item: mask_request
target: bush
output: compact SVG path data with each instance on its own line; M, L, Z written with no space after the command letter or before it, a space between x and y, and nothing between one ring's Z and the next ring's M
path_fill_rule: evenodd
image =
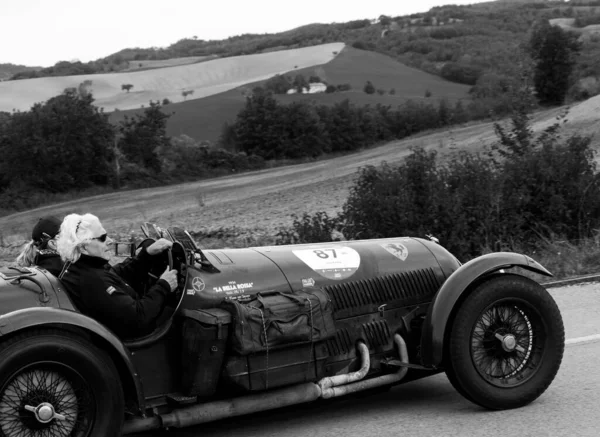
M369 81L367 81L363 88L363 91L368 94L374 94L376 90L373 84Z
M335 218L330 218L326 212L317 212L314 216L304 213L300 219L294 215L293 224L291 229L281 229L277 234L277 245L296 244L333 241L333 237L338 231L341 225L339 219Z
M352 43L352 47L361 50L374 50L375 46L373 43L366 41L358 40Z
M304 215L287 234L290 242L321 242L335 229L342 230L347 239L359 239L435 235L445 247L463 261L490 251L513 250L531 252L537 250L542 242L555 241L558 237L570 242L594 236L600 226L600 182L590 138L575 135L563 141L558 133L562 119L538 135L531 130L528 112L523 109L514 113L509 127L496 124L498 144L478 154L465 151L454 152L443 162L438 162L437 152L414 149L401 165L393 166L383 163L380 167L368 166L361 169L340 214L332 219L321 212L313 216Z
M284 75L277 75L267 80L264 84L264 89L271 92L275 94L286 94L289 89L292 88L292 80L288 76Z
M467 65L450 62L447 62L442 68L440 72L441 76L446 79L455 82L470 85L475 85L479 77L482 73L482 70L474 66Z
M593 14L584 16L579 16L575 19L574 26L580 28L587 27L585 26L600 24L600 14L595 13L597 14Z
M600 94L600 79L593 77L586 77L586 78L579 80L575 85L571 87L568 93L568 98L572 100L577 101L585 100Z

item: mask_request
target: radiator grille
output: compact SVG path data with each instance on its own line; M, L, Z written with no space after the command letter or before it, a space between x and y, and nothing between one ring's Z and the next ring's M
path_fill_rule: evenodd
M414 301L435 294L441 284L431 268L408 272L396 273L380 277L326 286L325 289L331 297L335 311L388 302L397 300Z

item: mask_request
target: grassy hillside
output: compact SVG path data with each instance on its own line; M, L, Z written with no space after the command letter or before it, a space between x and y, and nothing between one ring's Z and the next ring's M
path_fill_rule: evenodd
M432 100L444 97L451 101L468 98L468 86L450 82L435 76L404 65L389 57L378 53L350 48L346 48L328 64L290 71L290 75L302 74L307 78L311 75L317 75L322 79L333 85L349 83L352 87L352 91L329 94L293 95L282 95L276 96L280 101L286 103L299 100L311 100L321 104L331 104L347 99L358 105L377 104L396 106L409 99L416 100L425 99L425 92L430 91ZM167 135L172 136L184 134L199 141L204 140L215 142L219 136L224 122L234 121L237 114L245 105L245 98L242 91L264 83L263 81L208 97L169 105L165 107L165 112L175 112L168 122ZM363 92L363 85L369 80L378 88L385 90L385 95L374 94L370 95ZM111 114L111 121L116 122L143 110L139 109L131 111L121 111ZM388 94L392 88L396 90L394 95Z
M165 48L127 48L109 56L86 64L63 62L35 74L23 74L19 78L128 71L159 67L176 59L183 63L185 58L196 60L207 56L222 58L253 54L265 54L275 50L292 49L336 42L385 54L405 64L455 82L473 85L489 74L510 79L523 54L520 48L527 40L531 27L536 21L566 18L590 20L596 8L585 6L573 6L574 2L554 1L532 2L512 2L494 1L462 6L451 5L435 7L430 10L408 16L389 17L377 23L367 19L341 23L314 23L276 34L245 34L221 40L206 41L193 38L185 38ZM574 99L582 98L576 94L577 82L600 76L600 63L596 62L600 41L596 38L586 38L573 79ZM600 17L588 25L600 24Z
M594 24L582 27L575 27L576 22L576 18L559 18L550 20L550 24L556 25L566 30L580 34L582 38L588 39L595 35L600 34L600 24Z
M194 94L187 98L200 98L223 92L248 83L259 81L295 68L303 68L328 62L344 47L344 43L330 43L311 47L260 54L218 59L186 65L125 73L116 73L72 76L50 77L4 82L0 82L0 111L27 110L35 103L44 101L63 92L65 88L76 87L85 80L93 81L90 89L96 100L96 105L110 111L116 109L132 109L147 105L150 100L162 100L166 98L175 102L184 100L181 94L183 90L193 90ZM128 93L121 89L122 84L133 84L133 90Z

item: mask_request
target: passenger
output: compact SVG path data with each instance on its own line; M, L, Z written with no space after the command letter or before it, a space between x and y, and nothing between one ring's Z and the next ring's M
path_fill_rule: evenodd
M109 265L111 240L97 217L91 214L80 215L71 213L63 221L57 241L58 252L63 260L67 263L61 279L73 300L76 307L83 313L99 321L124 339L140 337L151 333L156 327L156 322L166 305L168 294L177 288L176 271L167 268L154 285L144 295L129 284L141 284L146 276L155 256L170 248L173 244L165 239L160 239L143 249L135 256L113 266Z
M32 239L23 249L15 261L18 266L27 267L35 265L45 269L55 276L59 275L63 267L63 263L56 249L56 242L55 238L59 231L61 223L59 219L53 216L46 216L39 219L32 231Z

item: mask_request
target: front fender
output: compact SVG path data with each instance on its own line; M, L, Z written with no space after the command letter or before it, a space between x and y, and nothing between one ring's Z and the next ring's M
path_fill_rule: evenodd
M56 308L43 307L20 309L0 316L0 342L3 336L25 329L50 325L63 325L79 328L98 337L105 342L120 359L122 364L128 372L137 397L137 401L140 411L145 411L145 401L142 386L132 361L130 352L112 332L95 320L80 313L74 311Z
M547 276L553 276L547 269L526 255L508 252L498 252L481 256L470 261L458 268L444 283L435 296L429 308L423 327L421 338L421 358L423 365L430 367L437 367L442 363L443 357L444 341L448 328L450 317L458 301L478 279L502 269L507 269L515 267L519 267Z

